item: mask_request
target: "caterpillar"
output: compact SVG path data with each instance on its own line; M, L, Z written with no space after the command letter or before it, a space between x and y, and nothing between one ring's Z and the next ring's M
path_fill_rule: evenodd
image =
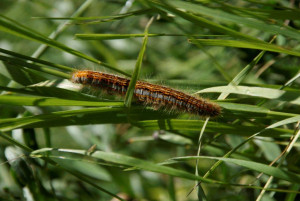
M198 115L206 117L214 117L218 116L221 112L221 107L217 104L203 98L197 98L193 96L189 95L177 90L171 88L142 81L137 81L135 87L133 96L137 102L143 104L151 106L155 108L164 108L173 110L181 112L186 112L191 114ZM124 78L116 75L96 71L86 70L80 70L76 71L72 74L71 80L73 83L77 83L103 90L111 94L115 93L116 94L125 95L131 79Z

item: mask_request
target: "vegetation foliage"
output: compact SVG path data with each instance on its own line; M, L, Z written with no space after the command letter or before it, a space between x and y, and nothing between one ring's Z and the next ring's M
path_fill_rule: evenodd
M283 0L229 0L225 1L195 0L131 0L99 1L93 0L13 1L3 0L0 9L0 149L0 200L200 200L256 200L271 201L280 200L291 201L300 199L299 123L300 119L300 65L299 2ZM172 87L217 102L222 108L222 116L212 119L184 114L176 114L135 104L132 98L135 83L139 79ZM112 97L93 89L82 89L68 80L75 69L88 69L114 73L132 78L126 97Z

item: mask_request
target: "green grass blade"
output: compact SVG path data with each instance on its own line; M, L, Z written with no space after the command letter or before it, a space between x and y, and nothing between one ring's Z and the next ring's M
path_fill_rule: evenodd
M265 53L265 51L261 51L254 59L239 72L228 85L229 86L235 86L239 84L250 72L254 67L260 60ZM226 98L229 94L230 93L226 93L222 92L218 98L218 100L222 100Z
M69 21L66 21L62 23L49 35L50 40L51 39L55 39L62 33L67 29ZM80 15L85 11L87 10L93 1L94 0L85 0L80 6L71 16L72 17L76 17ZM37 58L39 58L46 50L49 46L48 46L45 44L41 44L38 48L32 55L32 57Z
M273 119L277 119L281 120L285 118L297 116L299 114L295 113L290 113L282 112L272 111L264 107L253 105L242 104L234 103L219 102L218 104L223 108L229 111L227 113L225 110L223 115L229 117L232 112L236 117L244 117L249 118L256 117L254 118Z
M147 35L149 37L164 36L167 34L148 34L142 33L144 34L76 34L75 37L82 40L110 40L119 39L136 38L145 37Z
M131 107L132 98L134 93L136 83L138 79L142 65L143 57L144 59L144 54L146 50L146 46L148 41L148 30L154 18L152 17L146 26L144 35L145 34L140 52L139 53L135 67L132 78L131 79L126 93L124 101L124 105L129 108Z
M59 20L63 20L76 21L75 24L86 24L84 25L91 24L96 24L105 22L109 22L123 19L127 19L128 17L137 16L154 13L155 12L151 9L140 9L142 10L138 10L130 12L120 14L116 15L108 16L100 16L82 17L34 17L34 19L42 19Z
M20 106L24 105L29 106L84 106L105 107L109 107L107 106L116 107L120 107L124 106L123 102L102 102L96 101L98 102L90 101L83 101L71 100L55 98L43 97L31 97L25 96L5 95L1 95L0 98L0 104L2 104Z
M299 121L300 121L300 115L286 119L283 120L273 124L267 127L267 129L275 128L278 127L293 123L295 123Z
M250 169L267 174L268 175L294 183L300 183L300 174L296 174L292 172L278 168L270 166L260 163L249 161L237 159L229 158L216 157L204 156L188 156L186 157L182 157L172 158L169 160L182 161L190 160L203 159L210 159L219 160L221 161L233 163Z
M144 129L157 130L169 130L174 131L172 130L191 131L195 131L199 132L204 124L204 121L194 120L185 120L171 119L166 120L148 120L136 122L133 124ZM254 133L264 128L263 126L249 126L231 125L209 121L207 125L205 132L208 133L212 133L233 134L243 136L249 136ZM266 131L263 136L267 136L272 137L279 135L280 136L286 134L290 134L294 132L292 130L282 129L276 129L272 131L274 132Z
M118 196L108 191L96 184L92 182L88 179L84 177L80 174L77 172L62 167L58 164L52 160L48 158L43 158L44 160L46 159L46 161L55 166L58 167L62 168L63 170L78 178L83 181L106 193L122 201L126 201ZM33 150L29 147L20 143L16 140L8 136L8 135L1 132L0 133L0 137L23 149L28 152L32 152Z
M210 93L215 92L228 93L244 95L249 96L265 98L273 100L278 100L288 102L294 104L300 105L300 91L288 91L276 89L267 88L259 87L236 86L235 86L222 86L218 87L213 87L204 89L197 92L195 93Z
M90 61L97 64L100 64L117 72L121 73L125 75L129 75L128 74L118 69L96 59L86 55L80 52L62 44L37 32L34 30L24 26L13 20L9 19L9 18L2 15L0 15L0 31L6 32L16 36L31 40L48 45L49 46L62 50L68 53L82 58Z
M0 54L0 60L7 62L14 65L24 67L31 68L31 69L46 73L57 76L58 77L69 79L71 76L72 75L59 71L43 66L36 64L28 63L23 60L17 58L2 56Z
M76 85L65 79L58 79L56 80L48 80L31 85L24 88L26 90L32 92L31 95L39 96L54 97L62 99L74 100L89 101L99 101L100 99L96 96L92 96L88 94L82 93L82 86ZM13 88L12 91L16 91Z
M145 37L146 34L144 33L140 34L75 34L75 36L77 39L86 40L108 40L121 39L136 38ZM164 36L187 37L212 37L221 36L219 35L212 35L194 34L175 34L157 33L151 33L153 34L148 34L148 37L157 37Z
M102 107L100 108L90 108L75 110L70 110L55 112L49 114L45 114L28 117L19 118L17 119L13 118L5 119L0 119L0 131L7 131L19 128L32 127L30 128L45 127L54 127L58 126L79 125L96 124L103 123L101 124L114 123L128 123L127 114L125 114L126 108L120 107ZM157 119L161 118L168 117L168 115L155 112L151 111L145 111L144 109L144 114L140 114L141 108L133 110L130 114L132 119L137 119L141 120L150 119Z
M230 12L242 17L248 17L260 19L264 20L275 19L279 19L284 20L288 19L293 20L299 20L300 18L299 11L300 13L299 9L286 7L282 6L281 7L282 10L275 10L264 8L257 8L241 7L233 5L222 3L224 2L218 2L221 6L221 8L223 8Z
M44 124L49 123L51 119L52 120L59 119L61 120L66 118L77 117L77 118L83 115L87 116L96 113L100 114L108 111L110 112L123 110L120 108L114 108L105 107L101 108L94 108L75 110L55 112L51 114L46 114L33 116L29 117L25 117L17 119L4 119L0 120L1 127L5 129L4 130L1 131L7 131L6 129L11 129L24 126L33 124L35 123L44 122ZM62 122L64 126L65 125L71 122L67 122ZM49 124L49 126L54 126L54 124Z
M100 108L89 108L77 110L62 111L28 117L26 117L15 119L0 119L0 131L9 131L18 128L31 128L55 126L82 125L90 124L123 123L128 123L127 115L125 113L125 108L120 107L116 108L106 107ZM129 114L131 118L131 123L136 126L146 129L155 130L177 130L196 131L200 131L204 122L200 120L190 120L168 119L161 119L169 116L163 113L142 109L134 106ZM209 122L207 126L206 132L211 133L218 132L224 134L234 134L244 136L248 136L264 128L264 126L256 126L258 125L248 126L232 125L224 123ZM290 134L294 131L286 129L275 129L272 131L268 131L263 134L266 136L284 136L284 134ZM279 113L274 112L274 116L278 118L290 117L297 118L296 114L291 114ZM264 118L268 115L269 111L263 111L265 114L260 116ZM253 118L255 113L254 111L249 117ZM98 103L101 105L110 104L110 103ZM69 104L76 104L74 101ZM67 104L66 100L63 104ZM91 105L94 103L86 103ZM110 106L115 104L114 102Z
M259 42L254 42L230 40L214 39L190 39L189 41L192 43L199 44L205 46L205 45L210 46L223 46L241 48L256 49L261 50L275 52L293 55L294 56L300 56L300 52L286 49L282 47L275 45L263 42L257 43Z
M37 94L33 91L22 88L16 88L6 87L0 86L0 91L12 92L20 94L36 95Z
M7 134L2 132L0 132L0 137L1 137L14 145L18 147L22 148L22 149L27 151L30 152L32 151L32 149L26 145L21 143L16 140L12 138Z
M272 34L279 34L292 38L297 39L298 41L300 40L300 36L298 31L290 27L278 26L279 25L269 24L264 22L256 19L253 16L252 18L239 16L225 12L219 9L213 8L215 9L202 6L199 4L197 4L175 0L169 1L171 0L167 0L168 4L173 6L177 8L185 9L186 11L205 16L218 20L221 23L228 23L226 22L234 23L239 25L241 24L247 27L258 29L264 32L268 32Z
M267 127L262 129L258 132L255 133L245 140L240 143L224 155L223 158L227 158L229 157L240 148L255 137L259 135L262 136L262 134L267 132L271 130L269 129L272 129L289 124L299 122L300 120L300 115L297 116L285 119L281 121L275 123ZM212 174L212 173L222 162L223 161L218 161L209 169L204 176L205 178Z
M96 151L87 157L86 150L58 149L46 148L37 150L31 153L31 157L60 157L65 154L65 158L80 158L83 160L89 160L89 157L91 158L90 160L92 163L95 159L102 160L113 163L137 168L143 170L160 173L187 179L194 180L196 179L206 183L222 183L215 180L209 179L204 179L200 176L196 176L187 172L173 168L159 165L151 162L120 154L110 152Z
M290 85L297 80L300 76L300 72L299 72L289 80L282 86L280 87L285 88Z
M239 32L232 29L219 24L213 22L203 17L197 16L172 6L169 4L162 3L162 1L152 0L147 0L147 2L152 3L150 4L158 9L168 11L173 14L187 20L188 21L195 24L197 26L208 28L218 33L227 35L246 40L251 41L261 42L261 41L253 37Z
M101 61L99 61L80 52L70 48L58 42L43 35L39 33L34 30L24 26L15 21L12 20L7 17L0 15L0 30L23 38L35 41L46 44L52 47L60 49L69 53L75 55L101 65Z
M70 67L59 64L57 64L47 61L44 60L38 59L21 54L7 50L0 48L0 52L13 56L19 59L22 59L37 62L35 63L43 64L49 66L54 67L58 69L69 71L74 71L74 69Z
M20 84L24 86L30 85L45 81L47 78L38 72L34 70L29 69L24 67L24 65L19 65L13 62L10 62L11 58L10 59L9 57L5 59L5 61L1 58L0 59L1 60L2 60L5 67L1 69L4 76L5 76L10 80L12 80L9 82L14 82ZM1 57L2 57L1 55L0 56Z

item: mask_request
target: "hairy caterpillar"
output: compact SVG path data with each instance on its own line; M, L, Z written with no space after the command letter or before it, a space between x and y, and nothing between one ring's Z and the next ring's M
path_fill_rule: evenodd
M149 83L141 81L137 81L135 87L134 93L134 97L137 102L157 108L163 108L170 109L182 112L187 112L189 113L206 117L214 117L218 116L221 112L220 106L206 99L194 97L168 87L163 86ZM99 89L104 90L111 94L112 93L120 94L121 95L125 95L130 82L130 79L125 78L111 74L100 72L88 70L81 70L73 73L71 80L73 83L77 83L90 86Z

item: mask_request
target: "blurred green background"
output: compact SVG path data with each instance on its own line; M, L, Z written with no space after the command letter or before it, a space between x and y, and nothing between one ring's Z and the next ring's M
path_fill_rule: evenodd
M121 198L128 200L260 200L268 201L279 200L298 200L300 171L298 129L300 97L299 22L299 1L254 0L218 1L171 1L141 0L137 1L107 0L57 0L47 1L43 0L21 1L1 0L0 5L0 94L0 200L117 200ZM148 41L144 55L139 79L172 87L193 95L203 89L201 96L218 102L223 108L222 116L209 120L208 126L203 125L206 119L185 114L173 115L165 111L156 111L150 108L133 105L130 113L122 106L124 98L99 95L93 90L79 90L67 79L73 69L88 69L121 74L133 74L144 36L145 27L152 16L154 20L150 27ZM211 169L217 159L200 158L198 166L190 156L196 156L199 146L201 147L201 155L222 157L229 151L234 151L229 157L241 160L241 165L230 161L220 164L215 171ZM195 167L202 178L209 169L212 173L207 177L222 184L205 181L190 194L196 183ZM275 176L265 188L271 188L265 192L261 190L271 176ZM198 141L201 128L205 131L200 146ZM268 165L275 160L274 169L258 165ZM169 161L175 157L183 157L187 160ZM137 161L125 158L129 156L142 161ZM246 144L239 149L233 150L242 143ZM159 169L159 166L168 167L173 169ZM50 45L44 50L42 44ZM83 37L95 38L90 41ZM256 162L248 165L245 161ZM120 154L111 157L110 153ZM96 144L95 150L89 148ZM42 150L46 147L54 149ZM259 135L249 138L252 134ZM52 62L46 64L41 61Z

